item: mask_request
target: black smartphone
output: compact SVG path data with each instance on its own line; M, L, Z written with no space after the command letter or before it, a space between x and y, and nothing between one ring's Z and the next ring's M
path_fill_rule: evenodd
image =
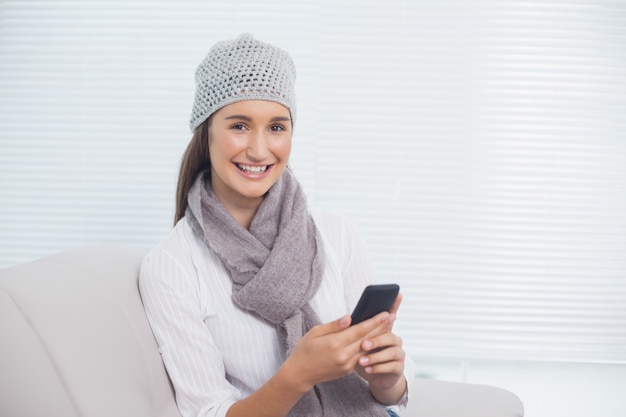
M370 285L365 288L351 316L353 325L373 317L379 313L385 311L389 311L393 305L399 293L399 285L395 284L378 284L376 285Z

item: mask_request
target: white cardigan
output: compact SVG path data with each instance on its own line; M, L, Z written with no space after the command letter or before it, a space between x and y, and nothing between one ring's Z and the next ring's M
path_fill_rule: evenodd
M142 299L163 360L176 392L177 403L184 417L225 416L228 409L233 403L249 395L271 378L285 359L283 350L279 344L275 326L237 307L231 299L232 282L221 261L191 229L184 217L161 244L149 252L143 261L139 281ZM350 313L365 286L375 281L375 274L363 240L354 224L345 217L314 209L312 214L324 242L325 268L320 288L311 301L311 305L323 322L328 322ZM413 366L409 359L405 365L406 381L413 381Z

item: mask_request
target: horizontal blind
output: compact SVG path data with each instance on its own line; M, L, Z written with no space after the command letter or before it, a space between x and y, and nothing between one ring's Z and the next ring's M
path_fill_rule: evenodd
M324 33L321 120L334 130L320 137L317 198L321 203L350 213L362 226L382 281L400 282L405 298L398 326L408 350L421 357L514 359L626 363L626 86L626 7L616 2L393 2L384 10L338 5L325 9L328 29ZM341 23L347 14L356 27Z
M398 326L410 355L439 358L492 358L624 363L626 359L626 121L626 8L618 1L469 1L411 2L404 0L346 2L273 0L268 2L48 1L0 2L0 267L70 247L109 240L148 249L162 239L171 227L178 160L190 136L187 126L193 92L193 71L212 43L246 31L289 50L298 68L298 113L291 164L313 203L350 215L361 226L381 281L399 282L405 297Z

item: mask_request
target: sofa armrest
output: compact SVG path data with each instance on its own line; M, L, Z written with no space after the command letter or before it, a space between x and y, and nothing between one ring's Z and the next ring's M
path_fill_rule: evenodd
M402 414L402 417L506 417L522 417L524 413L524 408L522 403L516 395L504 389L483 385L451 382L420 378L415 380L408 407Z
M102 245L70 250L32 262L0 270L0 416L97 417L123 416L146 417L180 417L171 387L141 302L137 284L139 266L145 253L135 249L109 245Z

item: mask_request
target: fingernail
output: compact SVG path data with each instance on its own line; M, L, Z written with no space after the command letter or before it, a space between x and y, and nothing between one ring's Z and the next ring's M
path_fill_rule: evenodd
M363 366L367 364L368 362L369 364L369 358L367 357L363 357L359 359L359 363Z
M368 340L367 340L363 343L364 349L368 350L372 348L373 344L374 343Z

